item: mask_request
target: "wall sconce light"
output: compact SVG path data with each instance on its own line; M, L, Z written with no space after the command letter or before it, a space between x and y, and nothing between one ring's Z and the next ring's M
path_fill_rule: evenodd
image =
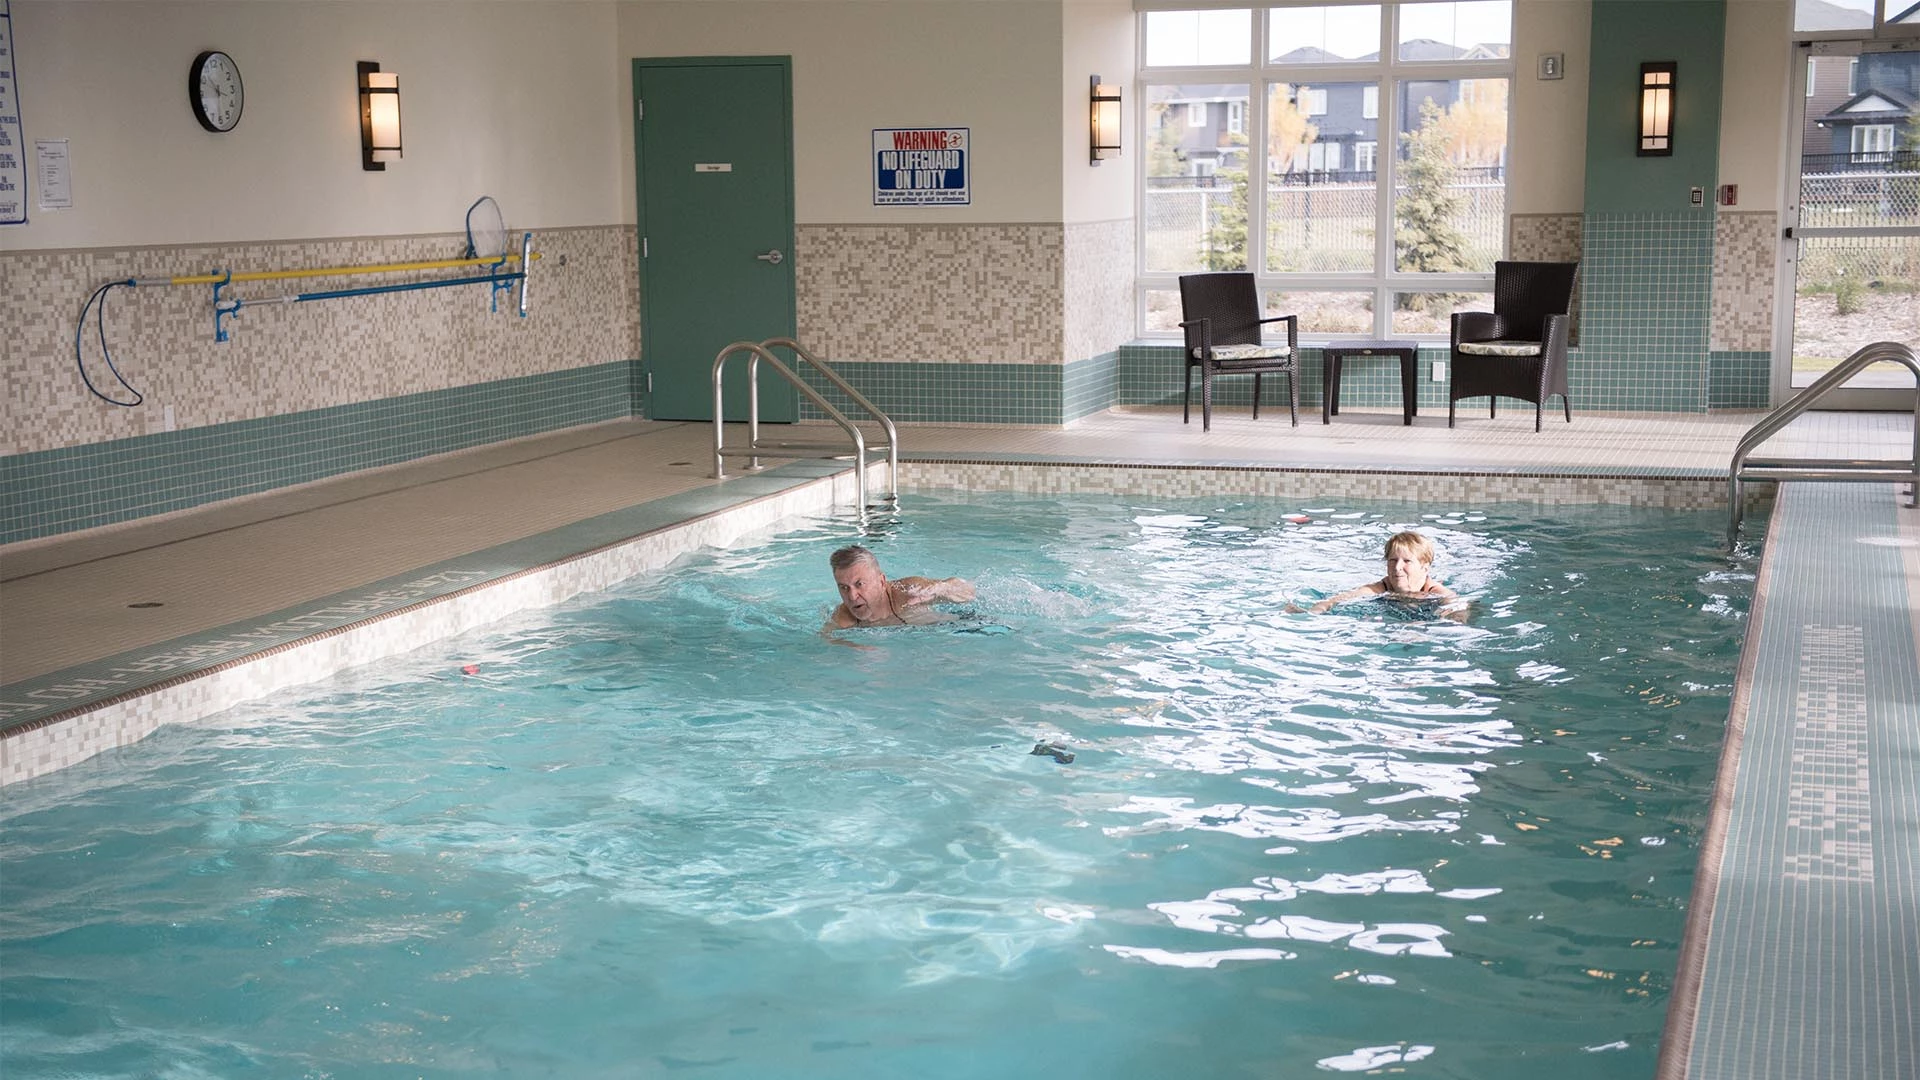
M1639 101L1639 120L1637 156L1671 156L1673 152L1673 113L1677 64L1671 61L1642 63L1640 70Z
M1092 75L1090 81L1090 165L1098 166L1103 159L1120 156L1122 150L1121 132L1123 121L1121 89L1117 86L1103 85L1098 75Z
M386 162L403 156L401 134L400 103L397 73L381 72L377 62L359 61L357 65L363 169L369 171L384 171Z

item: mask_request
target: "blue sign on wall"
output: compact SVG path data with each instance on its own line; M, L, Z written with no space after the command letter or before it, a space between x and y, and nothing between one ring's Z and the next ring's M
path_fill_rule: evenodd
M970 205L969 128L873 129L874 175L873 205Z

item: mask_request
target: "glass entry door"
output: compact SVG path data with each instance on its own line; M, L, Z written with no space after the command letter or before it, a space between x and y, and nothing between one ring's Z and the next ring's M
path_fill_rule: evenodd
M1782 303L1783 340L1791 340L1791 367L1784 373L1786 397L1805 387L1863 345L1888 339L1920 349L1920 104L1920 51L1876 51L1864 42L1822 41L1795 50L1800 64L1797 169L1789 170L1784 259L1792 285L1791 304ZM1831 401L1834 408L1911 409L1914 376L1902 366L1881 363L1858 374Z

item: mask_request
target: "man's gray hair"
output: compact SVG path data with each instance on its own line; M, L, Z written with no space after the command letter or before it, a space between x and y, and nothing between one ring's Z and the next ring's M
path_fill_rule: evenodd
M830 558L830 566L836 572L843 570L863 562L877 568L879 566L877 558L873 552L863 546L855 544L843 547L835 551Z

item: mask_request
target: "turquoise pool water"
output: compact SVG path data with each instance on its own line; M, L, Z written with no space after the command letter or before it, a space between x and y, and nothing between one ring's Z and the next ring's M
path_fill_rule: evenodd
M834 598L826 555L857 537L844 522L805 522L749 547L686 558L669 573L183 727L60 773L5 789L0 809L0 1075L41 1077L1101 1077L1292 1077L1386 1069L1408 1077L1643 1077L1651 1074L1751 584L1750 568L1720 555L1721 516L1617 509L919 494L865 538L892 572L968 576L981 595L949 626L845 632L850 649L817 634ZM1439 541L1436 575L1476 599L1470 622L1422 621L1365 602L1316 617L1283 610L1377 576L1384 537L1410 525ZM1063 744L1073 763L1031 753L1040 741Z

